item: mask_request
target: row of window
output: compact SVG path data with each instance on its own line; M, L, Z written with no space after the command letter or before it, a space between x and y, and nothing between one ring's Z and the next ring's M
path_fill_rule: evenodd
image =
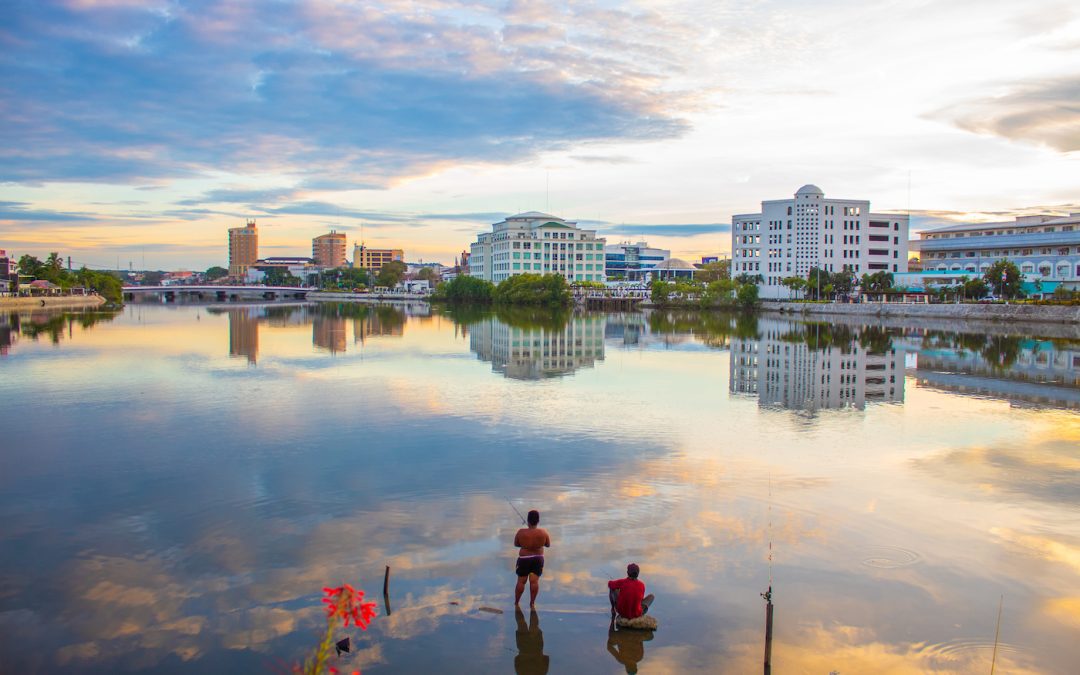
M968 251L940 252L941 253L927 252L925 256L927 259L953 257L951 258L964 257L1001 257L1011 255L1009 250L990 250L978 251L970 250ZM1056 248L1044 247L1039 249L1039 253L1035 254L1035 249L1030 248L1024 249L1012 249L1011 256L1052 255L1070 255L1070 247L1062 247ZM1080 254L1080 245L1074 248L1076 254Z
M1024 263L1020 265L1020 269L1023 274L1033 274L1037 271L1039 275L1046 277L1069 278L1072 267L1072 263L1062 263L1055 266L1049 262L1037 264L1031 263ZM942 264L936 267L936 271L956 271L976 272L977 267L973 264L960 265L956 263L951 266ZM980 273L987 271L991 265L984 263L977 268ZM1076 264L1074 277L1080 277L1080 264Z
M940 239L970 237L1010 235L1017 234L1030 234L1044 232L1050 233L1058 231L1057 226L1048 226L1044 227L1037 227L991 230L970 232L943 233L933 234L928 233L923 235L925 239ZM1060 227L1060 232L1069 232L1074 231L1074 225L1064 225Z

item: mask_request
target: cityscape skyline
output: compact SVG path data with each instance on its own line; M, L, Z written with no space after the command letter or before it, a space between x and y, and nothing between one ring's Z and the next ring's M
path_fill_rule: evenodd
M911 212L911 233L956 222L1009 220L1020 214L1075 212L1080 136L1075 100L1080 11L1055 2L989 7L971 2L927 2L915 7L867 7L854 2L761 4L682 2L565 6L543 3L482 6L453 2L375 5L367 9L333 2L302 2L263 12L255 5L222 7L185 2L73 1L9 6L0 30L0 89L10 103L0 113L0 245L41 257L56 249L91 267L192 268L224 264L223 232L257 218L264 255L299 254L315 234L335 230L375 248L406 248L412 258L449 263L479 233L506 216L535 209L575 221L611 241L640 238L686 259L729 252L731 216L752 211L763 196L787 194L810 182L839 198L868 197L881 212Z

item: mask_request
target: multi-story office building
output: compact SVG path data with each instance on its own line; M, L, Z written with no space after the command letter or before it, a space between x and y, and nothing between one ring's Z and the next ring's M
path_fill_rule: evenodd
M905 351L901 345L893 344L887 348L871 351L853 337L840 345L837 340L823 340L821 335L805 334L805 341L796 340L795 326L790 322L777 319L758 319L759 337L755 339L735 338L731 340L729 385L731 393L756 394L760 405L796 409L814 410L846 407L864 409L866 402L889 402L904 401ZM817 327L807 325L805 331L814 331Z
M1016 263L1027 280L1038 279L1064 283L1068 286L1076 286L1080 279L1080 213L1074 213L1066 217L1049 215L1022 216L1010 222L955 225L922 232L920 239L911 242L912 249L918 248L924 271L946 271L982 274L997 260L1006 259Z
M312 257L317 267L325 269L331 269L346 266L346 235L335 231L312 238Z
M595 231L582 229L574 222L539 212L531 211L512 216L492 225L492 232L479 234L477 240L472 244L468 261L470 275L497 283L511 276L525 273L542 274L560 274L570 281L605 281L605 239L596 237Z
M670 259L670 250L649 247L646 242L624 242L618 244L605 246L605 274L609 280L617 278L636 281L643 279L645 275L659 265Z
M512 326L492 318L469 326L470 347L480 360L492 362L492 370L512 379L538 379L571 374L580 368L593 366L596 361L604 359L605 316L600 314L574 316L562 328Z
M258 233L255 220L248 220L243 227L230 228L228 232L229 238L229 276L235 279L240 279L244 277L251 266L255 264L258 258Z
M402 249L378 249L365 247L362 243L354 246L354 258L353 267L356 268L377 271L386 263L395 261L400 262L404 262L404 254Z
M760 213L735 215L732 222L732 275L748 274L761 276L760 292L761 298L776 299L788 297L789 291L781 282L783 278L796 276L805 278L813 267L832 272L847 270L858 276L879 271L907 272L909 216L905 215L871 213L869 200L826 199L822 190L815 185L805 185L797 191L793 199L762 201Z

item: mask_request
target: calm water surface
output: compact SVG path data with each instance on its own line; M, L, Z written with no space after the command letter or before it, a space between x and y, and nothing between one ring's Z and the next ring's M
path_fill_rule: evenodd
M773 584L776 621L773 660L779 673L990 673L999 603L1004 597L996 669L1002 673L1076 673L1080 655L1080 343L1067 328L1046 338L958 324L924 327L805 324L773 318L616 315L545 317L344 306L129 306L118 314L0 316L0 673L273 672L301 659L321 631L320 588L352 580L380 601L379 617L337 666L366 672L676 673L761 672L765 604L759 594ZM538 508L553 538L536 617L513 613L513 535L519 523L506 498L519 509ZM661 627L654 635L609 632L604 583L631 560L640 563ZM379 592L385 565L392 567L389 616Z

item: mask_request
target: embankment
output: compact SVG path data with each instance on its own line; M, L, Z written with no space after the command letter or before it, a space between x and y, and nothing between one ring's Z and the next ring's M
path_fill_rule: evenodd
M761 307L762 311L782 313L804 318L813 317L845 316L867 318L911 318L945 320L1004 322L1017 322L1027 324L1080 324L1080 306L1016 304L924 304L878 303L845 304L841 303L810 303L766 302Z
M0 311L26 310L46 308L51 309L77 309L98 307L105 304L106 300L101 295L89 295L85 296L22 297L0 297Z

